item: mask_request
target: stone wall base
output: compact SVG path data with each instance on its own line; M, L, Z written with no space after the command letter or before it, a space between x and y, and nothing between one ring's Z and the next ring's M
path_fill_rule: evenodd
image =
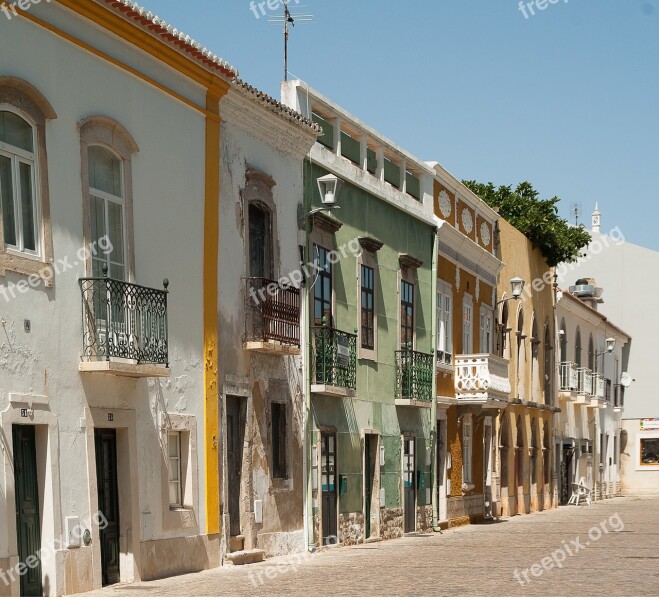
M384 540L402 537L404 533L404 517L403 508L383 508L380 512L380 537Z
M219 536L215 535L211 536L200 535L198 536L181 537L169 539L144 541L140 545L140 555L141 559L140 574L143 581L158 579L186 573L196 572L220 566L220 543Z
M417 510L416 531L422 533L432 533L432 505L423 505L421 506L417 506Z
M471 523L480 522L484 520L484 496L480 494L468 496L457 496L448 498L448 518L450 527Z
M299 530L292 532L281 532L259 533L257 537L257 541L258 548L264 551L266 557L271 557L294 554L304 552L306 549L304 530Z
M363 513L359 512L353 513L345 513L339 515L339 529L338 533L339 537L339 543L346 546L358 544L364 541L365 522Z

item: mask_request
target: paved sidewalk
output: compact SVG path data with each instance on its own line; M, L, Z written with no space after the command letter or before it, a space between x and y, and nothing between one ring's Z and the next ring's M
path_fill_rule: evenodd
M498 522L453 529L440 534L410 536L396 540L330 550L294 557L280 557L255 565L222 568L150 582L116 585L91 594L107 596L185 596L196 595L223 596L413 595L558 596L650 596L659 594L659 498L619 498L581 507L563 507L550 511L511 518Z

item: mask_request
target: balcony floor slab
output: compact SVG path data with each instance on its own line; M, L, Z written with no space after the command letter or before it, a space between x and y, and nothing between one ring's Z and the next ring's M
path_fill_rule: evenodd
M321 395L336 397L355 397L356 393L356 390L349 388L342 387L324 384L311 384L311 393Z
M243 344L243 349L249 351L286 356L293 356L300 355L301 352L299 347L290 345L282 344L278 342L247 342Z
M424 408L431 408L431 400L422 400L414 398L412 399L406 399L398 398L394 400L396 406L402 406Z
M171 368L156 365L138 364L114 361L98 360L100 361L81 361L79 367L79 372L84 373L93 373L135 378L152 378L169 377L171 374Z

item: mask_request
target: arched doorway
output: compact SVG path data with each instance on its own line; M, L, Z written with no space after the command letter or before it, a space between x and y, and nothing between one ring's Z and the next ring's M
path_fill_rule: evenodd
M516 499L512 491L514 483L510 481L510 455L512 444L509 421L510 417L509 413L504 412L501 416L499 435L500 463L500 491L499 496L501 500L501 509L502 515L509 516L515 514L515 509L512 505Z
M531 441L529 450L530 460L530 484L531 510L536 511L541 509L540 491L538 483L538 459L540 452L538 441L537 419L533 418L531 422Z
M542 450L543 460L543 487L544 505L546 509L550 509L552 505L552 500L553 494L551 482L551 443L549 423L545 420L543 428L543 446Z
M525 514L524 480L524 453L525 447L524 422L522 416L516 416L516 433L515 456L515 478L516 514Z

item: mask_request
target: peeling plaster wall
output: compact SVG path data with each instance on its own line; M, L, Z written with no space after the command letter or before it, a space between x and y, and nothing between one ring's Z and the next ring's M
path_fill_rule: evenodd
M228 494L231 486L240 485L241 534L245 536L244 549L260 548L269 556L298 552L304 549L302 465L303 447L303 384L300 356L281 356L244 350L246 281L248 275L248 203L245 198L246 176L248 170L261 172L275 181L272 188L274 267L274 280L286 276L298 267L299 257L297 242L298 205L303 201L302 158L290 155L290 140L299 140L302 134L290 125L283 126L281 119L267 110L253 107L246 98L231 91L223 101L220 227L219 297L219 356L220 372L221 406L222 497L224 534L228 549ZM226 441L226 399L228 386L238 385L237 393L246 403L247 413L242 478L242 482L235 482L227 472ZM271 401L286 403L288 420L287 480L272 480ZM262 502L263 522L256 523L255 506L256 501ZM280 133L264 140L262 132L270 125Z
M203 448L202 291L204 208L204 116L147 84L21 18L0 20L0 34L4 47L17 50L0 54L0 74L11 74L33 84L53 106L58 118L46 122L50 211L55 262L67 260L72 267L55 275L53 288L38 287L7 301L0 296L0 421L4 434L0 467L0 561L13 560L17 552L11 462L11 428L14 421L27 424L49 418L56 426L46 444L53 466L40 498L44 508L43 535L60 540L66 516L78 516L83 525L89 525L96 492L93 444L88 444L88 408L133 411L137 446L136 471L130 473L135 520L126 542L130 548L122 578L144 578L154 571L142 563L140 543L166 539L181 552L190 539L203 538L205 513L203 483L191 493L188 517L180 526L166 529L162 525L170 506L163 483L165 449L161 444L160 425L169 413L186 413L198 429L199 445ZM169 278L168 314L171 378L146 380L78 373L82 343L79 277L85 276L83 265L75 255L83 243L80 136L76 124L90 115L105 115L121 123L140 146L132 161L134 211L134 248L136 283L162 289L163 278ZM93 529L93 544L88 548L58 551L56 560L44 560L45 594L50 595L100 588L98 529ZM168 84L178 79L144 54L135 51L53 3L31 7L31 13L55 23ZM203 91L176 81L178 90L203 103ZM24 276L8 270L0 279L0 287L24 281ZM14 417L14 408L27 406L34 401L34 419ZM203 472L203 453L199 453L194 466ZM23 320L31 321L31 333L24 332Z

